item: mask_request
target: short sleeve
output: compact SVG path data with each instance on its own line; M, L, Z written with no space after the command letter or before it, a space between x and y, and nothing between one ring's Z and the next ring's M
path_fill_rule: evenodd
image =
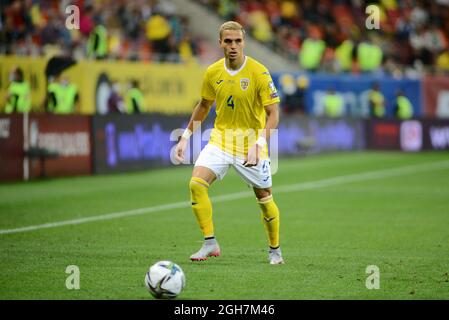
M216 96L214 88L212 87L210 83L210 79L209 72L206 72L205 77L204 75L201 91L201 97L206 100L213 101L214 101Z
M280 101L279 95L273 81L271 76L268 71L264 71L259 77L259 95L261 99L263 107L274 103L279 103Z

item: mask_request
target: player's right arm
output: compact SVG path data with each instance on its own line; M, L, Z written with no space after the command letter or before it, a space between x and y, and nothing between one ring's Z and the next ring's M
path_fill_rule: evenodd
M202 123L207 116L214 101L212 100L206 100L203 97L194 109L188 125L185 131L181 137L176 147L175 152L175 157L177 161L182 162L184 161L184 154L187 147L190 135L193 133L199 123Z

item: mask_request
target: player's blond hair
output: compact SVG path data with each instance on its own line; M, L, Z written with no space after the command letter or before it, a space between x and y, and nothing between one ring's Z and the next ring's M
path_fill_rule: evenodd
M245 31L241 24L237 23L239 22L232 21L228 21L224 23L223 23L220 28L219 31L220 39L222 39L222 35L225 30L234 30L241 31L244 37L245 33Z

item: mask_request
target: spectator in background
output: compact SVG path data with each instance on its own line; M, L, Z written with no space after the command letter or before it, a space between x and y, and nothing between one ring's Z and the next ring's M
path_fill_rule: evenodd
M305 94L309 84L308 78L304 76L301 76L296 79L290 74L286 74L281 76L279 80L283 97L281 101L283 110L286 114L295 113L304 114L306 113L305 98Z
M136 80L132 80L129 84L129 88L127 91L125 96L126 110L128 114L138 114L144 112L144 105L143 107L144 100L144 96L142 92L139 87L139 82Z
M415 28L414 24L411 19L411 16L409 12L405 12L403 15L398 17L395 27L396 27L395 33L396 37L396 40L401 41L408 41L411 33L412 33Z
M41 9L41 3L37 1L28 1L28 6L27 11L28 9L29 13L33 27L33 30L40 29L41 29L45 26L46 22L46 20ZM63 13L65 14L65 9Z
M25 40L27 35L33 30L33 27L29 13L25 5L24 1L15 0L10 2L9 6L2 7L1 13L2 17L0 32L0 37L2 49L2 53L10 54L14 52L19 43L21 43Z
M59 85L59 76L50 76L47 80L47 88L46 95L44 103L44 109L45 111L53 113L56 108L59 92L60 94Z
M332 118L341 117L344 115L344 101L342 97L342 96L335 92L335 89L331 87L327 92L324 98L324 106L325 116Z
M277 28L275 36L273 40L273 50L282 54L284 49L286 55L288 59L293 60L298 60L298 53L300 48L301 42L301 35L299 30L290 28L284 25L282 25Z
M88 39L87 50L87 56L92 59L101 60L107 58L108 50L108 37L106 28L103 25L99 24L93 30L90 34Z
M376 71L381 67L383 59L383 53L382 48L371 40L373 36L372 35L368 36L363 36L363 40L358 44L357 49L357 61L359 70L364 73L368 73Z
M353 68L353 62L356 56L355 53L356 52L354 42L350 37L341 43L336 47L335 53L336 65L335 67L337 71L342 72L351 72Z
M171 29L170 25L165 17L160 14L156 13L149 18L146 25L146 36L150 43L153 50L159 57L158 61L163 62L167 61L169 55L171 51L170 39L171 35Z
M237 16L237 14L239 10L239 5L238 1L232 0L219 0L218 3L218 11L221 17L223 17L226 21L230 20L234 20Z
M51 44L56 44L59 42L61 35L61 30L63 27L61 24L56 10L50 10L48 13L48 20L44 28L42 29L41 34L41 39L42 39L41 43L42 45Z
M110 87L111 90L108 99L107 103L108 107L108 114L126 113L126 107L122 96L120 92L120 85L117 81L113 81Z
M143 15L139 6L135 3L127 7L121 8L122 12L120 21L122 26L124 26L125 36L129 37L130 39L134 41L138 40L140 34L141 28L144 22Z
M62 76L60 84L62 89L62 95L63 99L59 105L59 108L56 108L56 113L63 114L71 114L75 113L79 111L79 96L78 89L76 85L70 82L70 78L67 76Z
M393 114L398 118L402 120L404 120L409 119L413 117L413 107L409 99L407 98L402 90L397 90L396 95L396 99L393 111Z
M256 10L249 13L248 17L248 21L252 36L257 40L263 43L271 44L273 40L273 34L271 24L265 11L261 10Z
M320 66L326 47L326 43L320 38L320 34L318 29L314 27L309 31L310 37L304 40L301 47L299 54L299 60L301 68L305 70L313 72L317 71Z
M190 34L186 33L180 42L178 48L179 57L181 62L185 62L186 63L194 61L197 50L195 46L195 42L191 40Z
M9 76L10 80L10 84L8 88L8 93L6 97L6 102L5 113L25 113L31 111L31 99L30 86L28 82L24 79L24 73L20 67L15 67L11 72Z
M8 16L5 16L3 21L3 17L1 17L2 21L1 22L2 27L0 29L0 34L1 54L11 54L13 51L13 46L18 40L18 34L15 29L14 26L12 17Z
M412 59L413 63L419 62L421 64L428 65L432 64L433 60L432 53L429 47L429 39L426 34L426 29L423 25L410 34L410 44L413 50L413 55Z
M437 69L440 69L443 74L445 74L449 75L449 47L444 50L441 51L437 58L436 65Z
M420 0L418 0L416 4L413 8L410 13L410 18L415 28L419 28L423 26L428 22L429 16L429 15L425 7L424 1Z
M293 20L297 17L298 13L298 9L295 2L290 0L286 0L288 1L282 1L280 7L280 14L281 24L288 25L293 25Z
M370 117L383 118L385 115L385 100L384 96L380 91L380 87L378 83L374 83L368 95L369 109L369 111Z
M47 93L45 101L45 107L46 111L57 114L72 114L79 110L79 97L78 90L75 84L70 83L68 76L63 76L60 74L55 77L51 77L49 80L49 83L47 87Z
M26 1L15 0L11 2L9 7L5 8L4 16L11 19L11 25L13 28L13 37L18 40L20 39L24 39L27 33L30 33L33 29L32 21L31 20L30 13L28 10Z
M88 4L80 14L80 31L83 36L88 37L92 32L95 27L95 24L93 19L94 9L92 5Z

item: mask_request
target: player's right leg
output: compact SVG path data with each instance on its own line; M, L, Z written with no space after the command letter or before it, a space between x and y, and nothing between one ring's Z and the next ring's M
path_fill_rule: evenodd
M212 217L212 205L208 193L209 186L216 178L214 173L208 168L200 166L196 166L193 171L189 185L191 197L192 210L202 231L204 237L204 241L203 245L199 251L193 254L190 258L193 261L200 261L205 260L210 256L220 256L220 249L214 235L214 229Z
M193 261L200 261L205 260L211 256L220 256L220 248L215 238L212 216L212 205L208 193L209 186L218 178L221 179L226 173L229 166L221 156L220 151L207 145L202 151L195 165L189 185L192 205L192 210L203 234L204 242L200 250L189 257Z

